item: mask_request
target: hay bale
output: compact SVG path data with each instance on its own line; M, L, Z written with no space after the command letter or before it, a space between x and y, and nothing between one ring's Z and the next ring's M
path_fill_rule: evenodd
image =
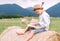
M33 25L38 24L39 24L39 20L34 18L32 18L29 24Z
M17 26L10 26L12 27L7 27L9 28L5 30L0 36L0 41L23 41L26 37L28 32L24 35L17 35L16 32L18 29L21 29ZM26 36L25 37L25 35L26 35Z
M39 33L34 36L30 41L47 41L48 38L53 35L57 33L53 31L47 31L45 32Z
M25 24L26 24L30 21L28 21L28 17L23 17L25 18L21 18L21 22Z
M29 33L29 32L25 33L24 35L18 35L16 34L16 30L19 29L19 27L18 28L14 28L14 29L10 28L10 30L8 28L7 31L6 30L4 34L2 33L2 35L0 36L0 41L24 41L27 37ZM57 37L57 39L60 39L60 35L57 33L53 31L46 31L46 32L38 33L38 34L36 34L30 41L50 41L51 40L51 41L54 40L52 39L52 35L54 37L54 39ZM59 36L59 38L57 36ZM55 36L56 36L56 37Z

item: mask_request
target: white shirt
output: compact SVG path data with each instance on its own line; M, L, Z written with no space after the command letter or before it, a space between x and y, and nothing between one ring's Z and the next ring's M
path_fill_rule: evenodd
M49 14L44 11L43 14L39 15L39 20L40 20L39 24L41 25L45 25L46 26L45 30L48 30L49 28L50 20L50 16L48 15Z

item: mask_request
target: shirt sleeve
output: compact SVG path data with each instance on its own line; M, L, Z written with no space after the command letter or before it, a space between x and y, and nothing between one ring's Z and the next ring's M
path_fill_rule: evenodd
M44 15L43 20L44 18L44 24L42 25L49 26L50 22L50 16L48 15Z

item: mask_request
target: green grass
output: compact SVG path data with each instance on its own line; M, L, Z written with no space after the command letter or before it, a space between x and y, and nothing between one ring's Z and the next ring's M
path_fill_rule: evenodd
M0 35L7 27L12 26L19 26L23 28L27 27L25 26L27 25L20 22L20 18L11 18L9 19L0 19ZM55 31L60 32L60 18L52 18L51 16L51 22L49 30L51 30ZM29 17L29 21L31 18L32 17ZM37 17L36 16L36 18L37 18Z
M60 32L60 18L52 18L51 16L51 20L50 29L48 30L53 30L59 32Z

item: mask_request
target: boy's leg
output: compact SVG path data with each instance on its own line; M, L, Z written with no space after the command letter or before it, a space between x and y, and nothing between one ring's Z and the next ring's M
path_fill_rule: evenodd
M19 31L15 32L19 35L23 35L26 31L27 33L28 27L24 28L26 29L21 29L22 32Z
M26 29L17 29L16 34L19 35L23 35L24 34L24 30Z
M32 40L32 38L35 34L40 33L46 31L43 27L42 29L38 30L31 30L31 31L28 36L25 40L25 41L29 41L31 38Z
M25 40L25 41L29 41L31 38L32 40L32 38L34 35L34 31L32 29L28 36Z

